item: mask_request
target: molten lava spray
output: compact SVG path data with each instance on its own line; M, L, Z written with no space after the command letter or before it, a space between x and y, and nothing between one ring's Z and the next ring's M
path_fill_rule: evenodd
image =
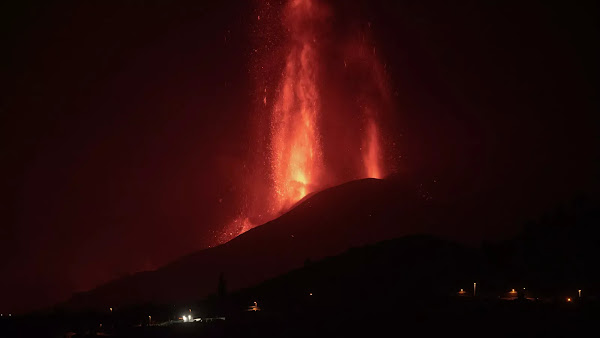
M366 136L362 150L364 164L366 177L375 178L382 178L382 174L380 166L380 158L381 154L379 142L379 138L377 126L374 121L370 119L367 124Z
M319 176L323 168L318 122L320 111L319 92L317 88L318 64L318 57L314 39L311 33L310 21L314 20L316 8L312 0L294 0L289 3L287 10L287 27L291 38L289 54L287 56L285 68L279 89L279 95L273 108L271 126L271 161L275 200L274 208L279 211L286 209L315 189L319 183Z
M257 91L257 108L254 115L256 134L247 177L245 202L239 215L227 225L217 242L222 243L256 226L279 216L310 193L351 180L369 177L381 178L385 175L383 137L380 120L391 108L385 68L377 58L374 47L367 38L371 24L335 30L330 29L332 9L319 0L290 0L282 7L272 2L260 2L256 15L256 25L253 30L257 38L256 47L253 51L254 69Z

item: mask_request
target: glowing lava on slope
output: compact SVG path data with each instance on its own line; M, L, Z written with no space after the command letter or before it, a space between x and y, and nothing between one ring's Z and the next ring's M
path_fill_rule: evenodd
M256 17L257 25L254 31L258 37L253 56L256 66L254 70L257 90L257 135L250 166L252 170L247 181L245 204L237 218L226 226L218 241L222 243L256 226L279 216L311 192L351 180L363 178L382 178L385 174L380 117L391 108L385 71L378 59L364 29L347 31L341 30L341 36L331 36L330 21L333 11L320 0L290 0L282 7L270 2L260 2Z

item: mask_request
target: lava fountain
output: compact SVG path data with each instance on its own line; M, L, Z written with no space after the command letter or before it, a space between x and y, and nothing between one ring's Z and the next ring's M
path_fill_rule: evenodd
M274 194L274 210L278 211L286 209L319 186L319 177L323 167L319 128L320 100L317 86L318 66L318 57L316 43L312 33L311 21L319 14L319 10L312 0L293 0L288 4L286 25L290 36L290 48L281 82L278 90L279 94L274 105L271 118L271 164Z
M367 123L366 132L366 137L362 149L362 153L366 177L373 178L383 178L381 167L381 158L380 160L381 153L379 141L379 134L377 126L373 119L369 119Z
M320 0L290 0L282 7L271 2L260 2L253 31L258 38L252 55L257 92L255 118L256 139L251 150L248 178L245 182L245 203L237 217L227 225L217 241L222 243L258 225L273 219L285 212L310 193L351 180L363 178L382 178L386 172L383 159L384 148L380 118L390 111L390 101L385 69L379 61L364 29L353 31L330 29L332 10Z

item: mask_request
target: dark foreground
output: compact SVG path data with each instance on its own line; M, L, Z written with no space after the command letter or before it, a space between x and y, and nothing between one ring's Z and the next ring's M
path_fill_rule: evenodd
M575 213L561 213L556 217L527 227L516 238L473 248L429 236L409 236L349 250L341 254L314 262L308 257L302 267L249 288L227 292L228 275L206 276L214 281L214 294L202 300L165 304L112 305L84 310L58 306L35 314L0 318L0 337L63 337L67 336L162 337L332 337L358 336L367 337L411 336L428 337L561 337L596 336L600 314L600 274L596 259L600 254L597 207ZM198 321L183 322L184 316Z
M361 299L356 299L355 307L339 308L320 307L317 299L311 307L301 307L292 313L279 313L266 310L255 312L247 312L235 318L209 322L158 324L135 327L115 327L108 320L102 327L86 328L84 323L79 323L80 327L75 337L88 336L140 337L312 337L377 336L381 337L398 336L445 337L571 337L589 335L597 330L598 304L578 302L566 303L544 303L528 301L491 301L471 299L449 299L444 301L416 303L409 306L401 304L390 304L383 308L366 308ZM50 323L32 318L23 318L3 323L3 337L52 337L69 336L69 331L60 331Z

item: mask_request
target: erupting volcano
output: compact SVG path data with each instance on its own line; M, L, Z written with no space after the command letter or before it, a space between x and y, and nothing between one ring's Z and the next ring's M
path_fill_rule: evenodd
M386 174L379 117L389 111L391 106L388 93L385 71L375 54L375 49L366 39L370 23L359 29L353 28L334 37L329 23L334 11L320 0L290 0L282 8L268 2L259 4L256 29L257 47L252 55L255 60L255 74L258 98L256 114L259 118L255 158L250 160L253 178L261 174L265 177L248 180L246 204L238 217L227 226L219 241L223 242L282 214L308 194L333 185L360 178L381 178Z

